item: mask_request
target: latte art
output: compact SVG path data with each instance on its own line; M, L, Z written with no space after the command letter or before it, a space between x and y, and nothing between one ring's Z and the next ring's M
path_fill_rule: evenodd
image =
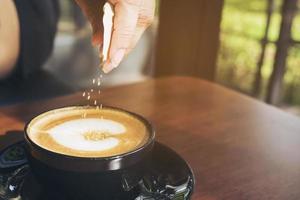
M136 117L124 112L106 108L100 109L96 109L92 107L74 107L72 108L55 110L41 115L33 120L28 127L28 134L31 140L40 146L48 150L59 153L73 156L86 157L106 157L125 153L134 150L146 143L149 136L147 129L143 123L138 119Z
M121 124L117 122L111 120L92 118L87 119L78 119L69 121L58 125L48 130L51 137L59 144L72 149L86 151L101 151L113 148L117 146L120 142L117 135L122 134L126 134L126 128Z

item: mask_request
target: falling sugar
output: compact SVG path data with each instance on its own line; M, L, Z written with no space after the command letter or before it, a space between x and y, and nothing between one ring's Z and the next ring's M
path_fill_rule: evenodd
M100 88L102 80L103 75L101 74L100 76L92 79L92 87L83 92L82 95L87 101L87 105L91 105L95 106L96 109L103 109L103 107L101 103L99 101L99 97L101 93L101 89ZM82 117L85 118L86 118L86 114L83 114ZM103 119L103 117L104 116L100 115L100 118Z

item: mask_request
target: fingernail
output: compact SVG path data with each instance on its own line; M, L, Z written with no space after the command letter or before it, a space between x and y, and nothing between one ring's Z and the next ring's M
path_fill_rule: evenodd
M125 51L126 53L125 49L119 49L113 56L112 58L104 63L103 68L102 67L103 72L107 73L109 72L118 66L124 57L125 55Z
M107 62L106 61L103 65L102 69L104 73L106 73L110 72L113 68L111 64L112 63Z
M121 62L125 55L125 49L119 49L113 56L110 61L111 61L111 64L113 68L116 68Z

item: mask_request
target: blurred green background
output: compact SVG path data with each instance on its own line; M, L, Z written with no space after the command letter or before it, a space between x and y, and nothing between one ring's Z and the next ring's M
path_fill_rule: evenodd
M220 46L219 51L217 81L222 84L235 89L244 93L250 94L252 89L257 64L261 51L261 41L264 35L266 24L267 10L267 0L253 0L249 1L235 0L225 0L221 25ZM284 78L283 90L281 104L286 105L295 106L300 105L300 43L296 43L290 47L287 60L286 71ZM259 99L265 99L266 90L269 78L272 71L273 63L276 50L275 42L277 41L279 33L281 19L280 12L282 0L275 0L268 38L269 41L266 50L264 63L262 69L262 84L261 91L259 95ZM300 14L298 10L292 26L292 40L300 41Z

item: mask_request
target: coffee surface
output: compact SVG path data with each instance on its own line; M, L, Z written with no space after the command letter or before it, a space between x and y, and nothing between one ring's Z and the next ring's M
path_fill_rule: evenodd
M93 107L70 107L68 108L59 109L47 112L33 119L28 126L27 131L28 135L32 141L43 148L54 152L72 156L83 157L106 157L123 154L134 150L140 147L146 143L149 137L148 131L144 123L133 115L118 110L107 108L97 109Z

